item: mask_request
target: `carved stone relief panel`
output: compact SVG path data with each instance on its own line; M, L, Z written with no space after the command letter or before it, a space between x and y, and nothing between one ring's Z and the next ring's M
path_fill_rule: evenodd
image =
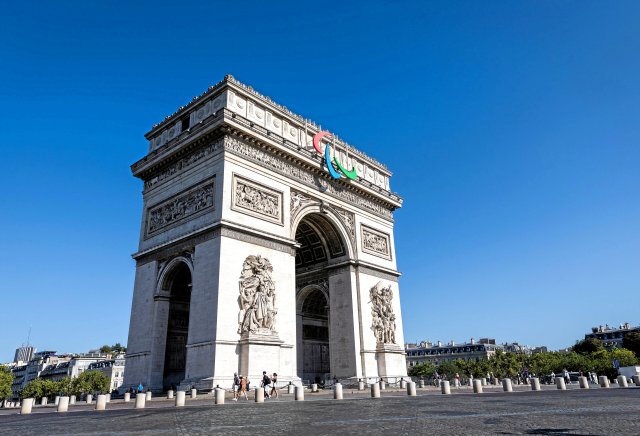
M361 238L362 250L367 253L390 260L391 258L391 253L390 238L389 234L379 231L365 225L361 225Z
M214 206L215 189L215 178L199 185L175 196L171 199L164 202L159 205L149 208L147 213L146 236L149 237L161 231L174 226L182 222L187 218L193 218L201 214L207 210L213 210Z
M224 136L224 146L225 150L237 155L242 156L250 161L255 162L284 175L295 179L311 187L316 188L318 181L318 177L311 172L294 164L283 158L262 150L230 136ZM325 192L330 195L348 202L389 220L393 220L392 211L386 207L346 188L338 186L334 184L327 184Z
M290 216L291 226L292 226L300 210L306 206L310 204L319 203L319 201L297 191L291 189L290 194Z
M382 280L370 289L370 300L372 307L372 328L378 344L396 344L395 334L396 326L392 305L393 292L390 285L385 287Z
M353 245L351 246L355 247L356 243L356 234L355 219L355 215L352 213L339 208L335 208L335 210L339 216L345 227L349 235L351 241Z
M275 302L275 284L271 276L273 268L269 260L259 255L250 255L244 261L240 278L239 287L240 294L238 301L240 308L238 319L238 334L250 334L276 335L275 326L275 317L277 313Z
M195 164L200 162L206 158L212 155L222 147L223 142L223 138L219 138L208 145L198 148L162 170L151 178L145 181L144 185L145 189L149 189L162 182L170 179L191 167Z
M253 216L282 225L284 225L283 220L283 193L258 183L233 174L232 209Z

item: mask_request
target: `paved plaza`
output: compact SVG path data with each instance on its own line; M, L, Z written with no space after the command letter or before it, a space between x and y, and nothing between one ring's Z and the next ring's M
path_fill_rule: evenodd
M228 402L224 405L214 405L211 395L201 395L195 400L188 400L185 408L175 408L172 401L161 398L153 399L144 410L135 410L132 402L112 401L105 412L96 412L91 405L74 405L69 413L56 413L54 407L35 407L33 414L20 416L18 409L0 410L0 435L73 435L82 434L103 435L138 434L181 435L232 434L381 434L464 434L468 435L491 434L602 435L612 434L625 435L639 434L640 388L579 390L574 387L566 391L558 391L552 386L545 386L542 391L533 392L522 386L512 393L504 393L498 388L488 389L482 394L473 394L467 389L456 390L450 395L442 395L434 389L419 390L417 397L409 397L402 391L383 392L382 398L372 400L366 392L345 391L345 400L333 400L330 392L315 394L307 393L304 402L294 401L292 394L258 404L253 401Z

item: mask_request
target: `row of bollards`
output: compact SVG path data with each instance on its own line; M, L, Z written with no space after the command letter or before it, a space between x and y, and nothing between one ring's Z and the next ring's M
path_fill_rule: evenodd
M57 412L63 413L68 411L70 405L76 404L77 396L56 396L54 403L57 408ZM186 391L175 392L171 389L167 394L168 399L175 399L175 407L185 407ZM145 408L146 402L152 400L152 392L135 394L135 409ZM371 398L380 398L382 390L386 390L386 383L382 379L378 382L370 384ZM296 401L304 401L304 386L288 384L288 392L293 393ZM20 407L20 414L31 414L35 402L35 398L27 398L22 400ZM400 386L406 390L408 396L416 396L416 382L402 380ZM106 406L110 399L110 394L97 396L95 410L106 410ZM483 386L486 386L486 379L472 379L473 393L479 394L483 393ZM215 405L225 404L225 390L217 387L214 392ZM337 400L343 400L343 385L336 382L333 389L333 398ZM261 387L255 389L255 403L264 403L265 395L265 389ZM451 394L450 381L444 380L440 382L441 393L446 396ZM529 379L532 391L541 391L541 386L538 378L534 377ZM503 392L513 392L511 379L506 378L502 380ZM625 388L629 386L627 378L620 374L614 382L619 386ZM558 390L567 390L565 379L559 376L556 380L556 386ZM589 389L588 379L581 375L578 380L580 389ZM601 388L609 388L610 384L607 376L600 376L599 381ZM636 375L631 378L636 387L640 387L640 375ZM94 395L88 394L86 398L86 404L92 404ZM197 398L197 390L192 388L190 395L192 399ZM125 393L124 402L131 402L131 393ZM364 383L361 379L358 383L358 390L364 390ZM40 405L47 405L47 398L41 398ZM314 384L310 390L317 393L318 387ZM421 379L418 386L423 387L424 383Z

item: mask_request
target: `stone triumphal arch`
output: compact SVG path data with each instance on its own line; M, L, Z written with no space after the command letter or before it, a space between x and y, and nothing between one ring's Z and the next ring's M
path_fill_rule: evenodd
M204 389L219 385L229 387L234 371L258 381L263 370L279 373L279 380L296 382L406 376L401 314L393 233L393 211L401 206L403 200L389 189L390 172L383 165L229 76L147 132L148 154L132 166L132 173L144 182L142 223L138 250L134 255L136 270L129 335L125 387L142 384L157 392L178 385L195 385Z

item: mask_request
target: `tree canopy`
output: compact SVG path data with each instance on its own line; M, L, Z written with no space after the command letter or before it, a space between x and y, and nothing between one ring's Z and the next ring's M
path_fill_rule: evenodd
M73 380L71 391L73 394L78 395L85 393L91 393L96 392L105 393L110 391L110 380L105 374L99 371L85 371Z
M126 352L126 347L125 347L118 342L113 345L103 345L99 350L103 353L122 353Z
M640 358L640 332L630 332L624 336L622 344L624 348L629 350L633 352L636 357Z
M48 380L39 378L30 381L20 393L21 398L34 398L51 397L59 394L66 395L79 395L87 393L105 393L110 391L110 380L106 375L99 371L85 371L76 378L72 379L69 376L57 381Z
M430 377L436 372L436 368L434 364L430 362L423 362L425 363L420 363L414 366L409 369L409 374L407 374L411 376L422 377Z
M620 366L630 366L638 363L638 359L632 351L625 349L606 350L597 346L593 352L578 352L574 351L562 352L548 352L531 354L515 353L498 351L487 360L459 360L442 362L436 367L432 362L424 362L410 368L408 375L422 377L431 377L437 370L440 375L451 378L457 373L465 377L483 377L490 373L499 378L513 378L525 370L539 376L548 375L552 373L560 374L564 368L571 372L581 372L586 373L591 371L613 378L617 377L617 371L613 366L613 361L618 359Z
M572 347L572 351L581 354L588 354L603 350L604 348L602 341L594 338L589 338L579 341Z
M0 400L5 399L10 397L12 393L11 386L12 386L14 377L12 371L8 368L4 366L0 366Z
M60 393L60 386L58 382L51 380L36 378L28 383L22 390L20 394L20 398L34 398L51 397Z

